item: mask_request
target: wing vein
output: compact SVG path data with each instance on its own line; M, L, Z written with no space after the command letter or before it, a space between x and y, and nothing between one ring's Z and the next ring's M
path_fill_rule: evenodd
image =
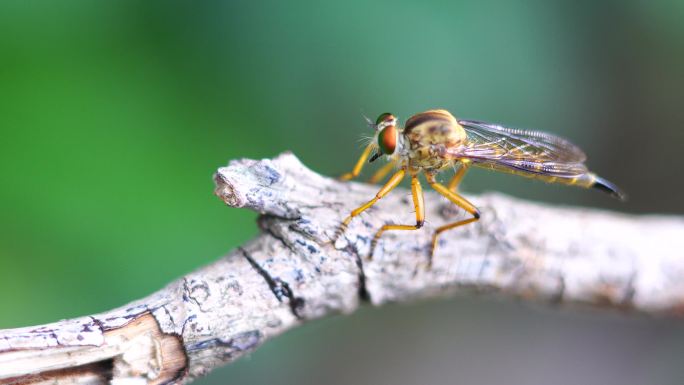
M500 169L506 169L561 178L574 178L587 173L586 167L583 163L586 158L585 154L576 146L566 139L550 134L538 131L531 131L504 127L499 125L467 120L458 121L466 132L468 140L464 145L447 150L447 156L461 159L466 158L485 167Z

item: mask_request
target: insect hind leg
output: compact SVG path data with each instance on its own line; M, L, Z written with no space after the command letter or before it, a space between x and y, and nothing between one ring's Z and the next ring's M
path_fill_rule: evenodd
M459 185L469 167L468 161L464 160L460 164L459 168L453 176L451 180L448 185L448 189L453 192L457 193Z
M428 263L428 267L432 266L432 261L437 244L439 235L445 231L471 223L478 221L480 218L480 212L473 204L463 197L449 188L436 181L433 174L426 174L427 179L432 188L458 206L462 208L472 215L474 217L467 219L458 221L438 227L433 235L432 240Z

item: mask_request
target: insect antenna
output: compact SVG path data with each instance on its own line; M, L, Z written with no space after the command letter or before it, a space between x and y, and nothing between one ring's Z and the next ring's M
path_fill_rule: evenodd
M375 130L377 130L377 126L374 121L367 116L362 112L361 113L362 117L364 118L369 128L371 128Z

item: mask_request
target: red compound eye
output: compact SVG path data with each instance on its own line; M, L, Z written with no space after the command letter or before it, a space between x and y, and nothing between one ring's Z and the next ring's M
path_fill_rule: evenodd
M397 131L395 126L386 126L380 133L378 137L378 143L381 150L383 154L389 155L393 154L396 148L397 140Z

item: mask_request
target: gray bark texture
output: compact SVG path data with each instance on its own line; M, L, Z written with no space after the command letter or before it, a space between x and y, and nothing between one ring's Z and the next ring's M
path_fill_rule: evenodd
M186 383L240 357L287 330L308 321L336 313L351 313L365 302L374 305L456 294L496 293L501 296L564 306L585 305L606 309L678 316L684 314L684 255L677 242L684 238L684 217L646 215L638 216L574 207L556 207L515 199L495 192L468 198L481 209L481 221L445 233L440 239L431 269L427 267L430 240L435 227L467 217L434 192L425 193L427 225L416 231L385 232L369 260L370 243L374 233L385 223L415 224L410 193L400 187L354 220L344 234L333 241L342 220L356 207L374 197L379 187L353 182L342 182L316 174L302 165L295 156L286 152L273 160L235 160L215 173L216 193L227 205L261 212L258 222L262 234L210 265L182 277L156 293L109 312L45 325L0 331L0 384L50 383L129 384Z

